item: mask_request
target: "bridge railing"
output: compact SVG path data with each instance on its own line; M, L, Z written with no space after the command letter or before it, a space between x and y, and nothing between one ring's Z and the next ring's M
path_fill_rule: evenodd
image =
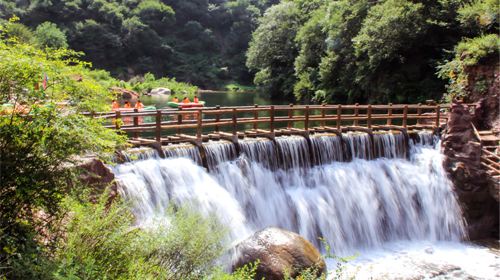
M161 143L163 136L189 135L184 133L188 131L192 137L201 140L204 133L229 133L237 136L239 132L249 130L265 130L272 133L277 129L301 129L306 131L319 127L327 127L339 129L343 127L360 127L371 128L375 126L398 126L403 128L414 127L439 127L446 118L450 105L397 104L377 105L326 105L291 105L262 105L231 107L214 107L179 109L143 110L132 109L113 112L88 113L91 117L105 119L107 127L121 130L130 134L132 138L149 138ZM469 106L474 110L474 104Z

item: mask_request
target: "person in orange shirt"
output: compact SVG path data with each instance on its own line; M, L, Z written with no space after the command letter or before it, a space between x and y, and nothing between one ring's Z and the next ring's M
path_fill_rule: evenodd
M190 103L190 101L188 97L184 97L183 102L183 103L187 104L185 103Z
M172 101L172 102L179 103L179 99L175 96Z
M144 108L144 107L143 103L139 100L138 99L134 107L134 108L140 110Z
M126 109L130 109L131 107L131 105L129 101L125 101L124 108Z
M115 111L120 109L120 105L116 100L112 100L112 110Z
M195 96L193 102L195 103L199 103L199 100L197 96Z

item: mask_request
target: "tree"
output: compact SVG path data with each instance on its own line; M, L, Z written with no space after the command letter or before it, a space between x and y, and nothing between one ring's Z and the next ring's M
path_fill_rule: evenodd
M276 97L282 94L286 97L291 97L293 93L293 88L295 81L293 66L298 50L295 40L296 33L300 25L300 14L296 5L292 2L283 2L268 9L259 22L259 26L253 34L247 53L247 59L246 64L249 69L257 72L254 82L269 91L272 97Z
M36 38L38 44L43 47L58 48L66 48L68 47L66 35L58 28L56 24L49 22L45 22L39 25L38 25L36 29L34 34Z
M52 225L56 221L60 209L59 204L64 193L69 188L73 173L69 167L78 155L89 152L110 153L120 144L124 142L124 138L105 128L98 121L79 114L84 111L95 111L109 109L110 93L99 81L93 79L87 64L78 59L81 54L65 49L50 49L42 50L20 41L4 32L0 38L0 99L2 105L0 117L0 260L2 264L0 275L6 275L10 278L40 278L45 271L41 266L44 249L37 243L42 241L51 244L50 233L43 237L36 234L36 229L44 228L44 233L49 233ZM0 30L9 30L8 26L0 26Z

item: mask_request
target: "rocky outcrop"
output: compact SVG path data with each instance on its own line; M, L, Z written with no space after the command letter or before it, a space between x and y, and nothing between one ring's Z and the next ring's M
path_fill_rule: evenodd
M309 242L296 233L277 228L268 228L256 233L236 246L236 260L233 266L233 271L249 263L255 263L258 259L259 263L257 269L255 279L278 280L284 279L285 273L292 277L298 276L300 272L308 268L317 268L318 276L322 273L326 272L326 264L317 249Z
M488 59L477 65L471 66L467 66L464 70L467 74L467 84L464 90L467 93L465 101L469 103L477 103L478 105L474 115L474 123L479 130L493 130L500 133L500 101L499 97L500 91L500 63L497 56L493 56L495 57Z
M85 185L90 187L94 195L103 193L106 188L110 187L110 191L109 196L111 202L117 195L117 187L115 181L115 176L112 172L102 161L98 159L93 157L86 158L80 159L80 162L77 166L79 173L79 181Z
M147 95L154 96L167 96L171 94L172 93L170 89L166 88L154 88L156 89L152 89Z
M465 104L453 103L451 109L446 129L443 136L442 147L445 158L443 163L444 167L453 183L464 213L468 226L469 238L475 239L498 236L498 203L491 195L489 191L492 183L481 165L481 145L475 135L472 124L473 118Z
M139 94L137 92L123 88L117 87L112 87L110 90L119 97L126 100L135 101L139 98Z

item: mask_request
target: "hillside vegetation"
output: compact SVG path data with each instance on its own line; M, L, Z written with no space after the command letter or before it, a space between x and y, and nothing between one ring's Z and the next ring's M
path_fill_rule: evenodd
M225 83L233 80L249 84L252 79L245 66L245 53L251 35L263 10L276 1L270 0L160 0L100 0L90 1L74 0L22 1L0 0L0 18L8 19L14 14L21 19L21 23L36 30L30 37L49 36L44 42L52 46L66 46L85 53L85 59L93 63L94 67L110 71L114 76L124 80L150 72L157 77L167 76L205 88L221 87Z
M293 96L300 100L354 103L379 102L408 102L415 103L430 98L439 100L445 91L446 82L451 79L449 91L457 91L456 83L463 71L458 68L459 64L481 63L481 58L498 56L499 41L498 36L498 23L499 11L498 0L446 0L428 1L388 0L382 1L360 0L340 0L336 1L318 0L291 0L282 2L268 9L259 21L259 26L253 34L247 56L246 65L256 72L255 83L278 95ZM436 73L438 67L441 73L441 80ZM450 72L453 66L456 73Z

